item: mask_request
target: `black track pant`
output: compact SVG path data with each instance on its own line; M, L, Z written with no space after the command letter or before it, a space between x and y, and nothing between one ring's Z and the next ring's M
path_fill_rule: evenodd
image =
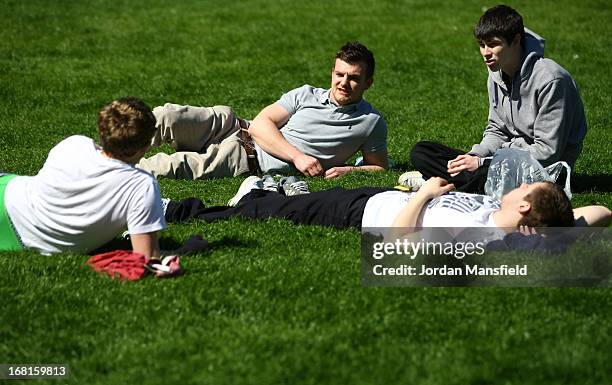
M258 219L272 218L282 218L290 220L297 224L321 225L342 228L352 227L360 229L364 209L368 199L377 193L393 190L389 188L369 188L347 189L338 188L307 194L289 197L273 192L262 190L253 190L244 196L236 207L219 206L207 207L197 198L189 198L179 202L173 201L169 203L165 216L168 223L176 223L195 218L210 222L235 216Z
M457 156L465 154L465 152L444 145L436 142L426 141L421 141L414 146L410 154L412 163L418 171L422 173L425 179L436 176L441 177L454 184L457 190L472 193L483 194L490 160L485 160L484 164L473 172L468 171L464 171L453 177L448 174L447 169L448 161L456 158Z

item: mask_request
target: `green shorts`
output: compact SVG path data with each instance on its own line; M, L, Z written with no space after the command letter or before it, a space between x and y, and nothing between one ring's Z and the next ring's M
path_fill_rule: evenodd
M18 175L6 175L4 176L0 176L0 251L9 250L22 250L24 249L17 236L11 223L6 210L4 202L4 195L6 187L11 179L12 179Z

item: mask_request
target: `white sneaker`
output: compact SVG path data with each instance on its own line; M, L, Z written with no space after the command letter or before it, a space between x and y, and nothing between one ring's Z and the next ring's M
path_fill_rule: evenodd
M248 177L243 181L234 197L231 198L228 203L228 206L236 206L241 199L253 189L263 189L263 182L261 178L257 176L253 175Z
M162 206L163 212L165 215L169 204L171 200L167 198L162 198L161 200L162 202Z
M279 185L271 175L265 175L262 176L263 189L267 191L270 191L278 193L279 191Z
M294 176L285 177L280 179L279 185L283 191L284 195L289 196L301 195L310 193L307 183L298 179L298 178Z
M410 171L406 172L399 177L398 182L401 185L407 187L412 191L418 191L425 181L422 175L419 171Z

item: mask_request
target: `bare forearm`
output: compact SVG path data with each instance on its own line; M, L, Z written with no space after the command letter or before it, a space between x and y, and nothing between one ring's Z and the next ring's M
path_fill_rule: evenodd
M152 233L136 234L132 234L130 237L133 251L142 254L151 259L160 259L160 249L157 235L156 231Z
M291 164L304 175L309 176L314 176L321 175L324 171L318 159L303 153L287 141L279 130L289 121L290 115L283 107L277 104L274 104L267 107L259 113L250 126L249 131L255 141L265 152L274 156Z
M388 166L388 156L386 151L383 151L375 153L363 153L363 164L360 166L341 166L333 167L325 171L325 178L330 179L337 178L354 171L366 171L370 172L379 171L384 171Z
M357 166L353 167L352 171L366 171L370 172L377 171L384 171L385 169L384 167L376 165L363 165L361 166Z
M428 201L449 191L454 187L454 185L439 177L434 177L427 180L419 190L417 193L412 196L407 204L399 213L396 217L391 227L403 228L415 228L421 212L424 208Z
M274 122L270 118L259 116L253 120L249 129L249 132L255 141L265 152L288 162L292 162L294 158L298 156L302 153L289 143L287 141L281 133Z
M363 165L359 166L344 166L334 167L337 169L344 169L346 170L343 174L345 173L363 171L370 172L383 171L386 169L385 168L379 165Z

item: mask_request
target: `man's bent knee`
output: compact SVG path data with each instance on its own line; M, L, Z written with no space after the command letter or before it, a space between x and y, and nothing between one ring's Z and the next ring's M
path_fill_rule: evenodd
M420 141L413 146L410 152L410 159L413 165L416 166L421 163L423 157L431 157L431 153L429 150L429 148L433 142L427 141Z

